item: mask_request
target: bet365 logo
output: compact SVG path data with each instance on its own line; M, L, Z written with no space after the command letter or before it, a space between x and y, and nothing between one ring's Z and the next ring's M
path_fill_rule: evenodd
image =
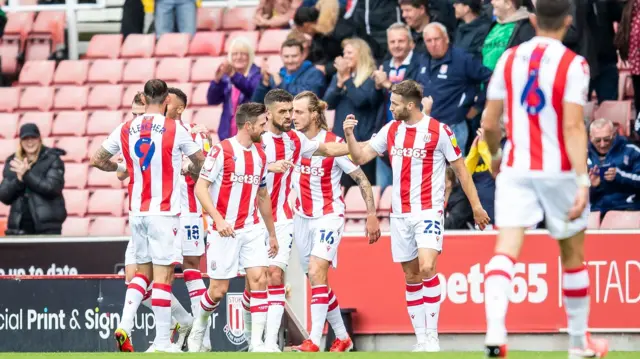
M234 173L231 173L230 177L230 181L233 182L249 184L255 185L259 185L260 183L260 176L256 175L238 175Z

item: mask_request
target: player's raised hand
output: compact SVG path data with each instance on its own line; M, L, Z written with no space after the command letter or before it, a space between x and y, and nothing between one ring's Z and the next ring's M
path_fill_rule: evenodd
M358 122L353 114L348 114L343 123L343 129L346 136L351 135L353 135L355 126L356 126Z
M484 230L489 223L490 219L487 213L482 206L478 206L474 208L473 209L474 221L478 226L480 230Z
M129 174L127 170L126 170L122 172L118 171L116 173L117 178L121 181L123 181L129 177ZM119 156L116 162L119 163L123 163L124 161L124 159L121 154L121 156Z
M232 226L224 220L223 219L219 221L216 221L216 226L218 234L222 237L231 237L235 238L235 233Z
M181 171L181 175L187 175L190 173L189 168L189 167L191 164L191 162L189 158L185 157L183 160Z
M373 243L377 242L381 235L380 227L379 225L379 221L376 215L372 214L367 217L366 224L366 231L365 235L369 238L369 244L373 244Z
M433 98L430 96L426 97L424 97L421 102L421 103L423 107L423 113L429 115L431 112L433 104Z
M279 248L278 242L276 237L274 236L276 235L269 235L269 249L268 254L270 258L274 258L277 255Z
M275 173L284 173L294 166L293 162L289 160L279 160L277 161L272 163L267 166L267 168L268 172Z
M208 134L209 132L208 128L204 125L200 124L197 124L191 128L191 132L192 134L199 133Z
M576 194L576 198L573 205L569 211L568 216L568 220L571 221L578 219L582 214L589 200L589 187L583 186L579 186Z

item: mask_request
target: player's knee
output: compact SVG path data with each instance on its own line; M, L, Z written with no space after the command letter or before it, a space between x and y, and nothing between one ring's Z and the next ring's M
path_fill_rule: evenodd
M420 274L422 278L429 278L433 277L436 273L436 267L434 263L421 263L420 266Z
M228 286L221 285L219 286L213 286L209 288L209 295L214 302L218 302L222 300L222 299L226 294L228 290Z
M183 269L199 269L200 265L200 257L190 256L185 256L183 259Z
M267 269L262 267L260 271L256 270L247 271L247 276L246 276L248 280L247 284L249 285L250 290L266 290L267 284Z
M313 264L313 262L311 262L309 267L309 271L308 275L312 285L317 285L326 284L327 282L327 274L326 272L321 266Z
M270 266L268 270L268 285L273 286L278 286L283 284L284 278L284 274L281 268L280 268L276 266Z

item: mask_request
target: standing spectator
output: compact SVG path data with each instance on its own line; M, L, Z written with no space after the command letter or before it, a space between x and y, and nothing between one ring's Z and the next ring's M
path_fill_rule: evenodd
M415 51L421 53L426 53L426 47L422 35L423 30L430 21L430 18L428 10L428 6L425 0L400 0L399 2L403 19L407 25L412 29L412 38L415 45Z
M628 61L632 77L634 93L634 99L635 107L638 112L639 116L636 122L636 129L640 124L640 34L640 0L629 0L625 6L619 28L616 37L616 46L620 51L620 55L623 61ZM640 131L636 130L638 133L640 136Z
M451 127L457 139L460 148L464 154L469 136L468 121L472 120L483 111L485 100L484 90L480 90L480 86L487 84L491 76L491 71L478 60L462 49L450 46L449 38L445 27L439 23L431 23L424 29L424 39L428 51L418 76L418 81L424 88L424 97L433 97L433 106L431 112L431 116ZM468 93L477 93L477 96L469 96Z
M140 34L144 32L145 13L143 3L141 0L125 0L122 6L121 33L125 39L130 34Z
M254 17L254 23L260 28L289 28L291 20L292 20L296 10L300 4L300 0L261 0L256 10Z
M64 199L62 193L64 186L64 164L59 156L67 154L62 150L45 147L42 143L39 128L34 124L28 123L21 126L20 131L20 142L16 153L6 159L2 182L0 184L0 201L5 204L11 206L6 231L6 235L22 235L61 234L62 224L67 216Z
M492 160L488 145L484 138L484 130L481 128L476 131L477 135L470 147L470 151L465 159L465 164L469 173L471 173L474 184L477 188L479 200L489 217L490 224L494 223L495 182L492 172L491 166Z
M465 50L477 58L481 58L484 41L491 26L491 19L483 13L483 5L482 0L454 0L454 6L456 19L461 20L455 32L454 41L455 46Z
M318 65L318 64L322 59L311 52L312 39L310 35L306 34L298 29L293 29L288 33L286 40L292 39L300 42L303 46L303 52L302 57L307 60L313 63L319 70L324 71L324 66Z
M348 2L351 6L347 11L345 18L350 20L353 24L363 24L365 32L374 39L386 57L387 49L387 45L386 32L389 26L402 20L399 9L398 2L393 0L366 0L356 1L352 0ZM378 56L374 53L374 57ZM381 61L381 58L376 59Z
M159 38L162 34L174 32L186 33L194 35L196 31L197 19L197 7L196 0L155 0L154 8L155 8L154 16L156 36Z
M218 135L221 140L234 136L237 131L235 117L236 111L239 105L250 101L261 78L261 72L259 67L254 64L254 50L248 40L242 37L238 37L233 40L229 48L229 53L227 58L221 63L216 72L208 90L207 97L207 103L210 105L216 105L223 104L223 110L218 130Z
M483 64L493 71L501 55L509 48L520 44L531 39L535 36L535 30L529 20L530 13L523 4L523 0L492 0L493 11L496 18L491 27L486 37L482 50Z
M375 61L372 56L370 48L364 40L357 38L345 40L344 45L344 56L336 58L335 65L337 72L334 76L324 98L328 105L330 110L335 110L335 120L333 128L333 132L340 137L344 138L343 122L347 115L353 114L360 122L354 132L357 141L369 141L376 130L377 118L383 99L383 95L381 90L376 89L375 82L372 76L375 69ZM362 167L369 180L374 183L375 177L375 162L373 161Z
M593 211L599 211L603 214L611 210L640 210L640 150L637 146L630 144L626 138L616 134L613 122L607 119L597 119L590 125L589 132L589 141L590 139L588 158L589 174L591 182L590 195L591 206Z
M285 41L281 47L281 55L284 65L277 73L270 74L266 64L261 68L261 79L252 97L252 101L262 103L268 91L275 88L284 89L294 96L301 92L308 90L320 96L324 93L325 85L325 78L323 73L319 70L309 61L304 59L303 54L304 49L303 44L295 40L291 39Z
M470 203L463 190L461 185L457 179L455 173L451 167L447 167L445 174L445 206L444 215L445 219L444 224L444 229L453 230L465 230L472 229L474 225L474 220L473 211Z

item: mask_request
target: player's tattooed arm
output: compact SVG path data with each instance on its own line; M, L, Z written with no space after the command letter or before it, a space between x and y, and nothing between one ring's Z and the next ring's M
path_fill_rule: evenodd
M370 182L361 168L359 168L349 174L351 178L355 181L360 189L362 196L365 201L367 208L367 213L370 215L376 215L376 208L373 194L372 189Z
M114 156L112 154L102 147L100 147L92 157L90 161L90 166L94 167L106 172L115 172L118 168L118 164L110 160Z
M187 170L189 174L195 182L196 181L197 181L199 177L200 172L205 159L204 155L202 151L198 151L188 157L191 162L188 167Z

